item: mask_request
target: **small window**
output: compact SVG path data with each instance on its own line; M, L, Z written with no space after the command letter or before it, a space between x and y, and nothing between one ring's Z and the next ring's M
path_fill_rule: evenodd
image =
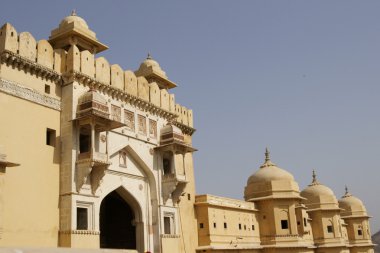
M91 142L90 139L90 135L86 134L82 134L81 132L80 137L80 143L79 147L80 149L80 153L85 153L90 151L90 146Z
M362 236L363 234L362 229L358 229L358 231L357 231L359 236Z
M215 229L216 227L216 223L214 221L213 226Z
M45 92L46 94L50 94L50 85L46 84L45 85Z
M288 220L281 220L281 228L284 229L288 229Z
M166 234L170 234L172 233L171 228L171 222L170 217L164 217L164 233Z
M244 230L246 230L246 225L244 225Z
M307 226L307 222L305 217L303 220L305 228Z
M204 228L204 224L202 223L199 224L200 229L203 229Z
M228 223L224 222L224 228L227 229L227 224Z
M252 225L252 230L255 230L255 225Z
M56 132L55 130L47 128L46 133L46 145L53 146L53 147L55 146Z
M240 223L239 225L239 229L240 231L242 227Z
M297 221L297 225L300 225L300 221Z
M264 214L263 217L264 221L266 218L266 216Z
M88 228L88 210L89 209L85 208L78 207L77 210L77 230L87 230Z
M191 194L188 193L187 196L189 201L190 199L191 201Z
M170 166L171 162L170 159L166 158L164 158L163 161L163 166L164 174L170 174L171 172L171 164Z
M327 232L329 233L333 233L333 226L332 225L328 225L327 228Z

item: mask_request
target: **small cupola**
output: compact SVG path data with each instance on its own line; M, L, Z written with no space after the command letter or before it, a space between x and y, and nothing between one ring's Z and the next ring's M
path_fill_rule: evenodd
M341 213L342 217L353 216L368 216L367 211L362 201L358 198L349 193L347 186L346 186L345 190L345 194L339 201L339 206L342 210L343 211Z
M147 57L143 62L142 62L139 68L135 73L137 77L141 76L145 77L148 81L149 83L156 82L160 89L169 89L177 87L177 85L173 82L169 80L166 74L161 68L159 64L156 60L155 61L149 53Z
M50 44L56 49L64 49L67 51L72 45L76 45L79 49L81 51L87 50L94 54L101 52L109 48L97 40L96 33L89 29L89 27L84 19L78 16L74 10L71 15L64 18L60 23L59 27L53 30L49 39Z
M320 183L317 179L317 177L315 172L313 169L312 179L312 183L301 192L301 197L305 198L303 202L308 208L313 209L337 209L338 207L338 202L334 193L330 188Z
M279 167L271 161L270 156L269 150L266 148L265 156L265 160L258 170L249 177L245 188L244 195L246 201L251 201L264 198L299 198L299 190L298 185L294 178L292 174L285 170Z

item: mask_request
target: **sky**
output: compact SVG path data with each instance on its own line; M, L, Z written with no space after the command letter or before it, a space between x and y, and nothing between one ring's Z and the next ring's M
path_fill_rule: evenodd
M380 49L380 1L360 0L299 1L279 0L256 1L252 0L228 1L224 0L162 1L109 1L87 0L76 1L38 0L33 1L3 0L0 9L0 23L10 22L18 32L30 31L37 40L48 38L51 30L57 27L62 19L76 9L77 14L86 20L91 29L96 32L99 40L109 46L108 50L98 55L106 57L111 64L119 64L124 69L136 70L149 52L171 79L179 86L169 92L175 93L177 102L193 110L196 131L193 137L193 144L199 151L194 154L196 189L198 194L210 194L242 199L248 177L259 169L264 160L265 147L269 148L273 162L293 174L302 191L311 181L312 169L316 170L318 180L332 189L339 199L344 193L344 186L348 186L350 192L364 202L370 215L374 216L371 220L372 234L380 229Z

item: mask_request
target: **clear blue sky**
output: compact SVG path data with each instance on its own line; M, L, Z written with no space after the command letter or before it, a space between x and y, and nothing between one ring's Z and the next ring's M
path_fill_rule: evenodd
M348 185L351 192L363 200L372 216L372 233L380 229L380 46L380 1L349 0L309 1L266 0L260 1L226 1L222 0L198 1L88 1L13 1L2 1L0 11L0 23L11 22L19 32L28 30L38 39L48 38L51 30L57 27L61 19L76 9L79 16L83 17L97 34L98 39L110 47L103 55L113 64L117 63L125 69L136 70L149 51L161 65L168 75L179 87L174 90L178 102L194 110L196 132L194 136L194 146L200 150L194 155L197 192L238 198L242 198L246 179L263 163L265 146L269 146L273 161L293 174L302 189L311 182L311 169L316 169L319 181L332 188L338 198L344 194L344 184Z

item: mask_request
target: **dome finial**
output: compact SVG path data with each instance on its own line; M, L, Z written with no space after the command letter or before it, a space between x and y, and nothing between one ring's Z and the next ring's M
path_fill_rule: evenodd
M265 162L269 162L270 160L270 153L267 147L266 146L265 157Z
M264 164L259 167L262 168L271 166L275 166L275 164L271 162L270 157L270 153L268 149L269 148L266 148L265 155L265 160Z
M345 187L345 193L343 197L344 198L352 196L352 194L350 194L348 188L346 184Z
M317 176L315 171L313 168L312 175L312 181L311 185L318 185L319 183L317 180Z
M76 9L73 9L71 13L71 16L77 16Z
M146 59L152 59L152 57L150 53L149 51Z

